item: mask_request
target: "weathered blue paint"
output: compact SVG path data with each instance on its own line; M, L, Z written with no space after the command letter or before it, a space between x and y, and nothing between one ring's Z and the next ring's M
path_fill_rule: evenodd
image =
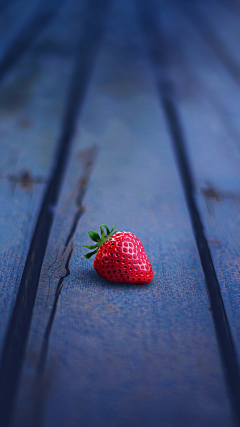
M39 0L22 0L20 1L7 2L9 6L3 10L1 10L1 1L0 6L0 62L8 48L17 32L31 16Z
M70 77L73 67L74 55L72 51L67 55L63 52L51 49L64 38L59 31L63 28L64 22L70 22L66 18L69 10L64 10L54 26L48 30L14 71L11 82L6 82L0 89L0 130L4 137L0 147L1 165L1 187L0 191L1 207L1 234L0 251L2 255L1 268L1 292L5 295L1 302L1 329L0 336L2 341L3 336L13 302L13 297L16 293L34 225L41 202L44 188L49 177L49 171L55 152L55 144L60 125ZM79 29L79 24L76 20L74 28L71 20L71 29L73 40ZM24 172L28 174L28 179L25 185L21 178ZM43 50L42 46L49 46L49 50ZM26 89L21 93L21 85ZM71 37L68 44L72 46ZM30 70L26 69L29 64ZM65 43L68 41L66 36Z
M195 175L197 198L202 215L221 288L223 297L239 357L239 298L237 249L239 222L238 213L240 181L239 166L240 156L239 152L240 122L240 112L239 107L240 95L239 88L222 68L220 63L215 58L210 56L210 50L199 38L189 23L178 13L169 10L172 24L177 32L185 31L184 35L176 47L179 53L179 65L175 64L175 76L179 76L182 88L174 78L176 92L179 96L179 104L187 140L189 152ZM173 66L171 66L171 75L173 75ZM173 55L170 49L169 54Z
M220 1L215 0L205 1L198 1L193 2L197 12L201 13L207 21L212 33L224 52L226 52L230 59L231 57L240 70L240 62L238 52L238 45L240 41L239 22L239 8L237 13L230 10Z
M161 110L150 66L142 48L143 41L137 23L132 2L115 1L105 42L100 54L76 137L75 144L57 211L41 275L19 395L15 423L30 425L37 420L45 426L128 426L133 425L154 427L159 425L178 426L232 426L231 417L204 279L164 116ZM110 226L116 222L118 230L132 231L140 238L153 266L154 280L147 286L132 286L107 282L98 277L92 266L92 260L86 261L83 256L89 230L96 230L102 222ZM100 148L83 204L86 210L80 219L75 238L75 247L69 265L70 274L64 280L49 338L45 370L37 373L44 336L55 299L55 292L60 278L66 275L66 262L69 252L62 253L77 210L76 195L83 170L79 163L79 150L89 149L94 143Z
M13 72L10 79L0 88L0 98L1 130L5 138L1 148L2 174L2 183L0 191L1 205L1 224L3 232L0 246L1 256L1 291L3 295L1 302L1 349L9 318L18 289L38 212L41 206L43 192L47 183L51 166L55 163L57 139L61 125L62 117L74 65L76 48L76 36L81 30L83 22L78 20L84 6L78 2L73 2L64 9L50 29L43 34ZM10 348L16 359L15 367L20 359L18 350ZM18 341L21 335L15 332ZM6 383L10 384L10 373ZM1 382L1 391L5 393ZM1 366L2 373L6 370Z
M31 15L27 14L27 18L19 28L18 28L4 52L0 60L0 80L4 79L12 68L19 60L30 47L39 34L43 31L53 18L57 12L63 0L44 0L40 2L36 5L32 12L30 5ZM28 9L29 4L25 7Z

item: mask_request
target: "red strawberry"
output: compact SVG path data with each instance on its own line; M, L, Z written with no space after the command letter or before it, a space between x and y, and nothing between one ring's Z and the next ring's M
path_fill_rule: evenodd
M147 284L152 280L153 276L152 266L145 252L142 244L138 238L132 233L123 231L113 233L116 223L110 232L105 224L102 225L106 229L107 235L100 225L101 235L101 239L98 233L92 231L88 232L90 237L94 242L98 242L94 245L85 245L83 246L89 249L94 249L96 250L83 256L88 259L97 252L94 262L94 267L99 276L107 280L117 282L125 282L135 284Z

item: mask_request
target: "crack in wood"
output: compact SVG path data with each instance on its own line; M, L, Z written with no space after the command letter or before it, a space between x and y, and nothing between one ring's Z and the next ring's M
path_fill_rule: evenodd
M96 146L91 147L91 148L79 153L80 156L86 157L83 167L83 172L81 178L79 179L77 195L75 201L77 209L73 219L72 225L68 234L61 257L61 265L63 259L66 259L65 265L65 269L66 273L60 277L56 288L54 301L49 318L44 334L43 341L40 353L39 360L37 367L37 374L43 373L46 363L48 351L49 343L50 336L57 308L58 301L64 284L64 279L70 275L69 263L73 252L74 247L74 243L73 239L77 228L78 223L85 210L82 204L83 199L86 193L89 183L90 178L95 164L96 156L98 152L98 147Z
M63 179L70 152L70 148L76 128L76 121L83 103L96 56L103 34L106 15L109 7L110 0L92 0L87 3L85 13L85 24L80 36L75 66L71 83L56 154L51 176L44 195L42 204L31 242L24 269L19 289L6 334L2 352L0 372L0 401L1 427L9 426L15 402L16 392L23 363L25 350L32 318L33 310L43 261ZM13 62L11 57L2 70L0 63L0 79L7 66Z
M64 279L70 275L70 272L69 265L73 251L74 247L74 246L73 242L69 247L69 251L65 265L65 269L66 271L65 275L61 276L58 282L57 287L55 292L55 296L53 306L51 310L50 316L44 334L42 347L41 348L39 360L37 368L37 373L39 374L43 372L45 367L48 352L49 344L49 340L54 320L57 308L58 301L63 287Z

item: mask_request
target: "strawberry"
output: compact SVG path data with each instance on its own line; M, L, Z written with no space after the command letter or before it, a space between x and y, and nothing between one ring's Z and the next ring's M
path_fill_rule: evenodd
M94 251L84 255L85 258L89 259L92 255L96 254L94 261L94 267L99 276L107 280L117 282L124 282L134 284L147 284L152 280L153 276L152 266L139 239L132 233L123 231L113 233L116 223L110 232L108 228L104 223L103 226L106 230L106 235L102 227L100 226L101 234L101 238L98 233L89 230L89 236L97 244L93 245L84 245L83 247L90 249L95 249Z

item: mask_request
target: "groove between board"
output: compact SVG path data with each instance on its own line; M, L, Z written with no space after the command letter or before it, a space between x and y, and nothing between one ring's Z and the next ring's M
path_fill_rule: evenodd
M169 127L178 166L184 190L187 205L198 250L199 255L206 281L207 290L211 305L213 318L226 382L233 413L234 421L236 426L240 426L240 378L239 369L236 352L233 340L218 281L207 240L205 236L203 227L200 216L194 198L194 191L193 178L185 147L185 143L176 106L174 102L172 83L167 78L166 53L164 45L164 37L159 26L157 19L157 10L154 3L147 3L144 1L137 5L141 27L146 40L147 52L151 63L156 74L156 79L157 87Z
M236 425L240 426L240 381L239 370L236 352L228 320L223 301L220 288L208 244L198 210L194 200L193 189L190 190L193 181L186 154L184 141L176 107L172 99L165 94L163 95L160 88L163 106L169 126L172 137L174 148L181 177L183 184L186 200L191 220L196 242L200 258L206 281L208 295L210 300L213 318L223 364L224 368L224 372L227 382L230 399L235 417L235 421Z
M50 3L46 1L40 2L39 3L35 11L25 24L20 29L15 35L14 40L11 42L1 60L0 61L0 83L6 75L27 50L31 45L39 34L50 22L54 17L65 0L55 0Z
M11 413L14 405L16 390L22 366L37 290L43 260L45 253L62 182L69 155L72 138L75 130L75 123L84 99L90 76L103 32L105 19L110 0L92 0L87 3L86 16L84 29L81 34L76 63L65 111L55 164L43 200L41 209L39 214L27 257L18 293L9 324L3 348L0 371L0 421L1 427L7 427L11 420Z

